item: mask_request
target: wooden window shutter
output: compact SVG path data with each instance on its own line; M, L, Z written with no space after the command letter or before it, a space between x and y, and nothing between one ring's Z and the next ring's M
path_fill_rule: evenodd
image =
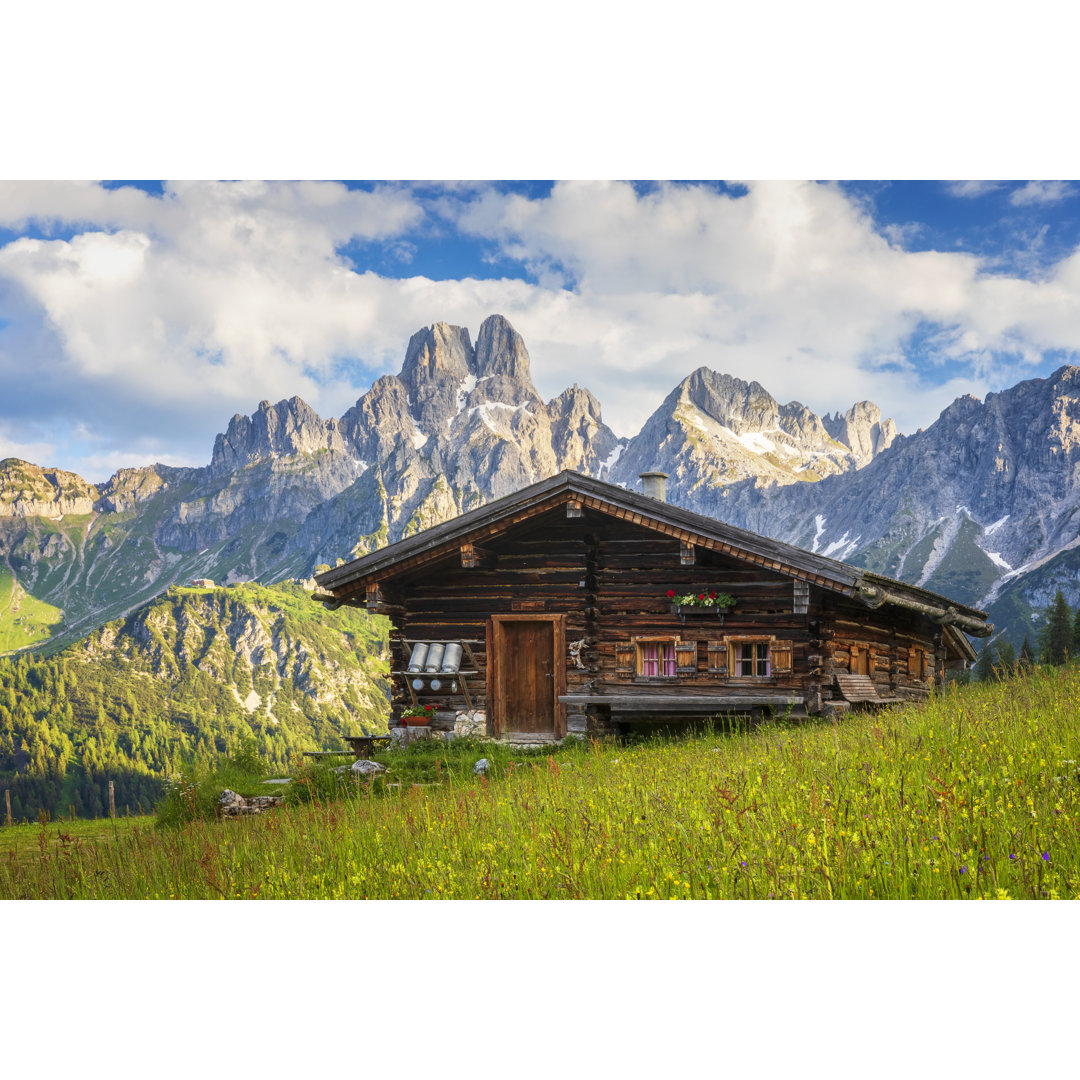
M728 671L728 666L726 653L727 649L725 643L721 641L712 640L708 642L708 654L709 672L715 674L726 674Z
M635 650L632 641L615 643L615 675L631 676L635 673Z
M770 670L772 675L786 675L791 674L793 666L793 642L789 640L777 641L770 643Z
M920 660L920 655L913 645L908 650L908 676L916 678L921 677Z
M697 641L675 641L675 650L677 669L677 675L692 675L696 673L697 667Z
M737 676L737 657L738 649L736 645L732 643L731 638L725 638L724 641L726 647L728 676L733 678Z

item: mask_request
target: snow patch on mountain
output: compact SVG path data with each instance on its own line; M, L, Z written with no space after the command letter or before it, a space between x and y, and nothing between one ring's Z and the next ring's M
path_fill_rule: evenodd
M853 539L849 539L849 531L845 531L842 537L838 540L831 542L824 550L821 554L826 557L830 557L842 560L846 558L856 547L861 537L857 536Z
M604 462L603 467L610 470L617 463L625 448L625 444L620 444L612 451Z

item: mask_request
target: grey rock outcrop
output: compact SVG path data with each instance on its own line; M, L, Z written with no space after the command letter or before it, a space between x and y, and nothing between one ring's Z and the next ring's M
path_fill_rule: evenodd
M830 436L850 449L859 468L863 467L891 445L897 437L898 433L893 419L883 419L879 407L872 402L863 401L855 404L845 414L824 414L822 421Z
M48 469L14 458L0 460L0 517L21 518L60 518L69 514L91 514L99 494L98 489L76 474L59 469Z

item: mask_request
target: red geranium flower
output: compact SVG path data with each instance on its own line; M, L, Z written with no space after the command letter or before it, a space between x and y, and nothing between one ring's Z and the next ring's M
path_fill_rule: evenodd
M705 593L701 593L699 596L699 600L705 601L706 597Z
M667 597L670 598L674 598L676 594L674 590L670 588L667 592Z
M433 707L432 705L428 704L424 706L426 711L431 711Z
M717 595L716 591L711 591L709 594L709 598L715 600L717 596Z

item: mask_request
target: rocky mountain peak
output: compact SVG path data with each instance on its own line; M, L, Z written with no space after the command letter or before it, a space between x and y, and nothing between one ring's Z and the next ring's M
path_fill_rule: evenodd
M861 468L897 436L892 421L881 421L880 412L871 402L861 403L835 422L836 434L831 434L822 418L796 400L781 406L761 384L700 367L673 390L613 465L611 479L634 486L639 472L658 468L670 474L669 496L673 501L698 499L698 490L722 489L746 479L763 486L795 484Z
M476 377L475 356L468 329L438 322L415 333L410 340L399 379L407 392L410 411L420 430L426 435L434 434L443 429L458 409L458 390L468 379Z
M220 477L261 460L301 453L313 453L321 449L344 449L344 443L336 421L324 422L306 402L295 396L272 405L265 401L261 402L256 412L248 418L238 414L233 417L226 432L217 436L210 468L211 477Z
M896 440L898 433L894 422L891 418L883 420L880 408L871 401L862 401L855 404L845 413L825 414L821 419L830 437L850 448L859 468L868 463Z
M475 357L475 386L469 388L464 403L469 408L488 402L498 402L516 407L521 406L532 409L542 404L531 378L530 358L522 338L503 315L491 315L483 321L478 334Z
M779 406L775 399L756 381L748 383L730 375L714 371L706 367L699 367L679 385L680 398L738 434L775 428L779 419Z

